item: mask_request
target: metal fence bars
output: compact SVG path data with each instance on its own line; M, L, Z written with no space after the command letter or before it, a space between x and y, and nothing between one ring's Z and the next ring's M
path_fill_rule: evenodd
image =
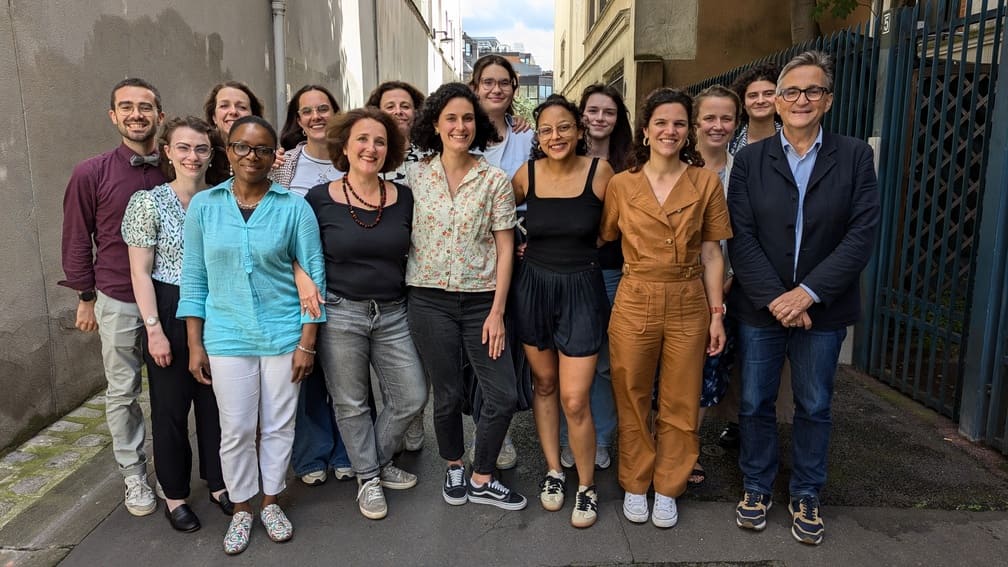
M954 419L959 419L972 293L978 255L983 248L977 238L992 125L990 119L1001 37L1004 3L965 1L920 2L894 14L895 25L886 80L888 86L884 104L879 178L882 197L882 212L870 336L870 351L866 371L922 403ZM986 348L979 336L970 348Z

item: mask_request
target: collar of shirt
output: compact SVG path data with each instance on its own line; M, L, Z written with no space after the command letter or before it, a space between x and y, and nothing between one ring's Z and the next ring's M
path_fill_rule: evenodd
M823 136L823 128L820 126L817 133L816 139L805 155L799 156L797 152L785 136L782 128L778 134L781 140L782 145L791 165L792 170L796 169L793 161L802 161L811 156L814 163L814 158L822 144Z

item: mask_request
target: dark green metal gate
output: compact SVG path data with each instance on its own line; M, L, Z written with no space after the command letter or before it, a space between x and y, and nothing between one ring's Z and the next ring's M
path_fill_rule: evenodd
M990 119L1002 29L1004 2L923 2L895 13L883 116L879 177L883 210L876 275L867 372L924 404L957 420L959 416L972 293L980 244L977 239L992 124Z

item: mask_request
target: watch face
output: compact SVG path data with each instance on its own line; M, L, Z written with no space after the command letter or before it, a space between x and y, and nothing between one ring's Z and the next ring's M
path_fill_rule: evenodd
M145 324L148 326L153 326L157 324L158 322L158 317L154 316L152 316L145 319Z

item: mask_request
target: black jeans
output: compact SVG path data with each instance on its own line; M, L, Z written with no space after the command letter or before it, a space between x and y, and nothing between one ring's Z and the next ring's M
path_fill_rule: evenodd
M166 369L155 364L149 353L146 330L142 333L143 353L148 372L153 449L156 460L156 474L166 497L173 499L186 499L190 493L190 479L192 464L192 451L189 440L188 419L190 409L194 406L200 477L205 480L211 492L225 488L219 456L221 434L216 397L211 386L198 383L188 370L189 358L185 320L175 318L179 297L179 287L154 280L154 285L159 319L171 349L172 362Z
M497 458L516 406L517 397L514 367L506 346L504 355L496 359L490 359L487 345L482 344L482 328L493 302L493 292L452 292L428 288L410 288L408 298L408 319L413 339L429 381L433 387L435 432L438 440L440 456L449 461L460 459L464 452L462 413L468 397L463 372L463 356L469 360L483 394L483 401L477 422L472 470L480 474L491 474L495 471Z

